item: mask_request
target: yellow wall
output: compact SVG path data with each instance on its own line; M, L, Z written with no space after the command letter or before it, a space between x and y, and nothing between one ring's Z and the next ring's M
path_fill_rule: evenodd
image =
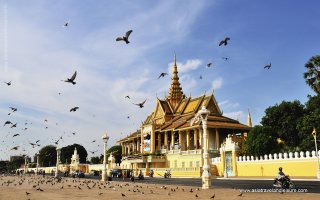
M290 159L282 160L271 160L255 161L251 161L237 162L237 166L238 176L269 176L273 177L277 175L279 167L282 167L284 173L295 177L299 176L308 177L316 177L317 175L318 164L316 158L308 158L310 159L304 158L306 159L296 159L288 160Z

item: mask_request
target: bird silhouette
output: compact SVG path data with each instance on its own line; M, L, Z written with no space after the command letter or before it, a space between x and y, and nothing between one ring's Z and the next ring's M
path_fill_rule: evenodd
M242 192L237 196L242 196L243 194L243 192Z
M11 112L16 112L17 110L17 108L12 107L8 107L13 111Z
M32 193L26 192L26 195L30 195Z
M78 109L80 108L78 107L74 107L70 109L70 112L74 112Z
M6 86L10 86L11 85L11 81L7 82L3 82L6 84L8 85Z
M12 148L10 149L12 150L16 150L21 146L16 146Z
M196 193L195 197L198 198L198 195Z
M126 44L130 43L129 40L128 41L130 34L134 31L130 30L126 32L125 36L121 37L117 37L116 40L117 41L121 41L122 40L126 42Z
M221 58L226 61L230 58L227 57L223 57Z
M210 197L210 199L214 199L215 198L215 194L212 194L214 195Z
M212 64L213 63L208 63L206 66L208 67L206 68L210 68Z
M41 140L37 140L36 143L37 143Z
M270 69L271 67L271 63L270 63L263 68L265 69Z
M130 98L127 94L127 96L124 97L130 99Z
M13 137L19 136L21 134L14 134Z
M126 195L122 193L121 192L122 197L125 197Z
M204 78L200 75L200 77L198 78L202 79Z
M66 80L61 80L65 82L72 83L74 85L77 83L75 82L74 81L77 75L77 71L75 71L71 78L69 78Z
M161 73L158 78L158 79L167 75L169 74L165 73Z
M92 143L96 142L96 140L93 140Z
M68 21L66 21L63 26L66 27L68 27L70 22Z
M12 128L17 127L17 123L13 124L10 128Z
M3 126L7 125L8 124L14 124L12 122L8 121L6 121Z
M142 102L137 104L133 103L135 105L140 106L138 107L142 108L144 107L144 103L145 103L147 99L146 100Z
M189 192L193 193L191 192L193 192L192 187Z
M220 41L219 46L223 45L225 46L229 43L227 42L231 39L228 37L227 37L225 39Z

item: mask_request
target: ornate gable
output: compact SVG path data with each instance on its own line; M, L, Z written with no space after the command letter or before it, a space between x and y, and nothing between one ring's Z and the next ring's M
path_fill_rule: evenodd
M203 103L210 112L211 115L222 115L222 114L219 107L213 94L213 92L211 95L206 97L203 102Z

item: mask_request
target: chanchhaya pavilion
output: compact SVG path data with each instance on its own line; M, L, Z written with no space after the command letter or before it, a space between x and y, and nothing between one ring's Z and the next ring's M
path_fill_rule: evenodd
M176 63L176 57L174 54L174 62L170 88L167 97L162 100L157 98L156 106L151 114L146 117L139 130L120 140L118 142L122 147L122 157L121 168L126 169L132 169L136 173L141 170L146 176L151 169L155 172L154 175L162 175L167 168L171 170L172 175L177 176L192 176L199 177L201 174L203 161L202 156L203 132L201 120L193 125L189 124L191 120L202 106L205 106L210 112L207 119L207 132L208 136L207 143L211 158L219 155L221 144L226 141L227 136L235 142L241 142L246 138L246 133L250 130L251 122L250 116L248 119L248 125L242 124L238 121L224 116L219 107L213 93L209 95L204 94L196 98L188 97L184 94L179 81L178 71ZM218 175L217 168L211 167L211 174ZM232 175L232 166L228 166L231 170L228 175ZM225 155L227 159L233 155Z

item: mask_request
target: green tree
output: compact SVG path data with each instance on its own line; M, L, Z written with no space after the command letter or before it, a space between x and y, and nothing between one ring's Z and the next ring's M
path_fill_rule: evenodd
M280 105L277 104L266 109L265 115L262 119L261 124L265 127L270 127L273 133L276 133L275 137L277 138L279 137L283 142L284 140L284 145L285 151L293 151L297 150L297 148L300 142L300 138L298 133L297 124L302 118L304 114L304 107L298 100L294 100L296 101L290 102L283 101Z
M99 164L103 163L99 161L101 161L99 156L95 156L97 157L91 157L90 161L92 165L93 164Z
M300 141L299 146L302 151L311 150L315 148L314 145L314 138L311 133L314 127L318 130L320 130L320 97L319 95L317 96L308 96L309 98L305 105L305 113L301 120L297 123L297 128L299 132Z
M270 127L260 126L262 125L257 125L252 128L248 134L248 135L247 139L245 143L247 147L247 151L249 155L260 156L267 154L279 152L280 146L277 142L277 138L276 136Z
M55 166L56 164L56 159L57 155L56 146L50 145L46 145L48 146L44 146L41 150L40 148L39 155L39 164L42 166L46 167L51 166Z
M74 153L75 148L77 148L77 152L79 155L80 164L81 163L86 163L86 159L88 155L86 150L82 145L78 144L72 144L74 145L69 145L65 147L61 148L60 160L62 163L66 163L66 160L70 165L71 161L71 158Z
M117 145L113 146L107 150L107 157L108 159L111 153L112 153L115 158L115 162L118 163L120 163L122 158L122 147L120 145Z
M316 55L318 56L313 56L305 65L305 66L307 69L307 71L303 75L306 82L316 93L318 95L320 95L320 55Z
M9 171L8 170L8 165L9 161L0 161L0 173L3 172Z

